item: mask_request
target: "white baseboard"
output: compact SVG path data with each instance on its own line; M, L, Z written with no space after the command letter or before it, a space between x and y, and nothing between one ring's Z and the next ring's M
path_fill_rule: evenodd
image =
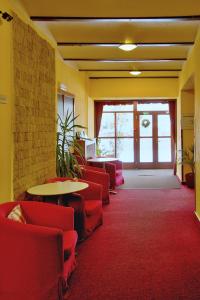
M196 216L199 222L200 222L200 217L196 211L194 213Z

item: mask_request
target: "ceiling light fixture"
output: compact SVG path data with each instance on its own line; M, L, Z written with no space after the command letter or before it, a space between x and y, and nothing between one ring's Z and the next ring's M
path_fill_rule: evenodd
M136 46L138 45L132 44L123 44L119 46L120 49L126 51L130 51L138 47Z
M129 73L132 75L137 76L141 74L141 71L130 71Z

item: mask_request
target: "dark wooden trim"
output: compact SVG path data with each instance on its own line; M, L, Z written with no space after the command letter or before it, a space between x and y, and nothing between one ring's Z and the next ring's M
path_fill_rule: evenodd
M127 44L134 44L140 47L147 46L168 46L190 46L194 44L194 41L185 41L183 42L144 42L126 43ZM105 43L99 42L57 42L57 45L60 46L112 46L119 46L123 44L124 44L123 40L122 42Z
M103 62L156 62L156 61L160 62L181 61L185 61L188 59L185 57L183 58L148 58L144 59L136 58L135 59L127 58L116 59L110 58L112 59L106 58L62 58L66 61L86 61Z
M184 173L184 164L181 164L181 179L183 183L185 180L185 179L184 176L185 178ZM183 137L183 129L181 129L181 151L183 151L183 142L184 144ZM182 157L182 152L181 155Z
M81 16L75 16L77 17L71 16L39 16L33 15L29 17L31 18L30 19L34 21L86 21L99 20L112 21L112 20L116 22L117 21L119 22L128 20L133 21L138 21L136 20L143 21L160 21L171 21L169 22L175 21L173 22L182 21L199 21L200 19L200 15L196 15L176 16L162 16L142 17L143 16L137 17L101 17L91 16L93 17L87 16L89 17Z
M125 77L90 77L88 78L94 80L105 79L170 79L168 78L176 79L180 77L178 76L145 76L139 77L137 76L133 77L127 76L123 76Z
M126 72L135 71L132 69L79 69L79 71L96 72L124 72L128 71ZM148 72L177 72L182 71L182 69L143 69L139 68L138 70L137 68L137 71Z
M153 129L152 127L153 131L153 159L154 163L158 163L158 118L157 113L153 112L152 115Z

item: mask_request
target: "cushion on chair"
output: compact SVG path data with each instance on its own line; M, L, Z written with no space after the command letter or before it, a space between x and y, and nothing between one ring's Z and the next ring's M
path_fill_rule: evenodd
M99 208L100 210L102 205L101 201L97 200L94 200L90 201L85 201L85 208L86 216L90 216L96 214L99 210Z
M26 220L24 216L20 205L19 204L15 206L8 215L7 218L11 220L25 224L26 224Z
M70 230L72 231L68 231L64 232L63 242L64 254L64 261L66 261L68 259L72 252L75 248L78 236L77 237L77 232L74 230Z

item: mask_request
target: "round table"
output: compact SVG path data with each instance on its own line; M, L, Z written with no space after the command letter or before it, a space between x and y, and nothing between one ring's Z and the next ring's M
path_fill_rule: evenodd
M88 186L88 184L86 183L76 181L72 181L68 180L67 181L61 182L48 183L31 187L27 191L27 193L33 195L46 197L49 196L61 196L59 197L58 198L58 204L60 204L63 195L72 193L77 192L81 190L86 189Z
M116 161L119 159L115 158L110 157L112 158L104 157L97 157L95 158L90 159L86 160L89 162L104 163L109 162Z

